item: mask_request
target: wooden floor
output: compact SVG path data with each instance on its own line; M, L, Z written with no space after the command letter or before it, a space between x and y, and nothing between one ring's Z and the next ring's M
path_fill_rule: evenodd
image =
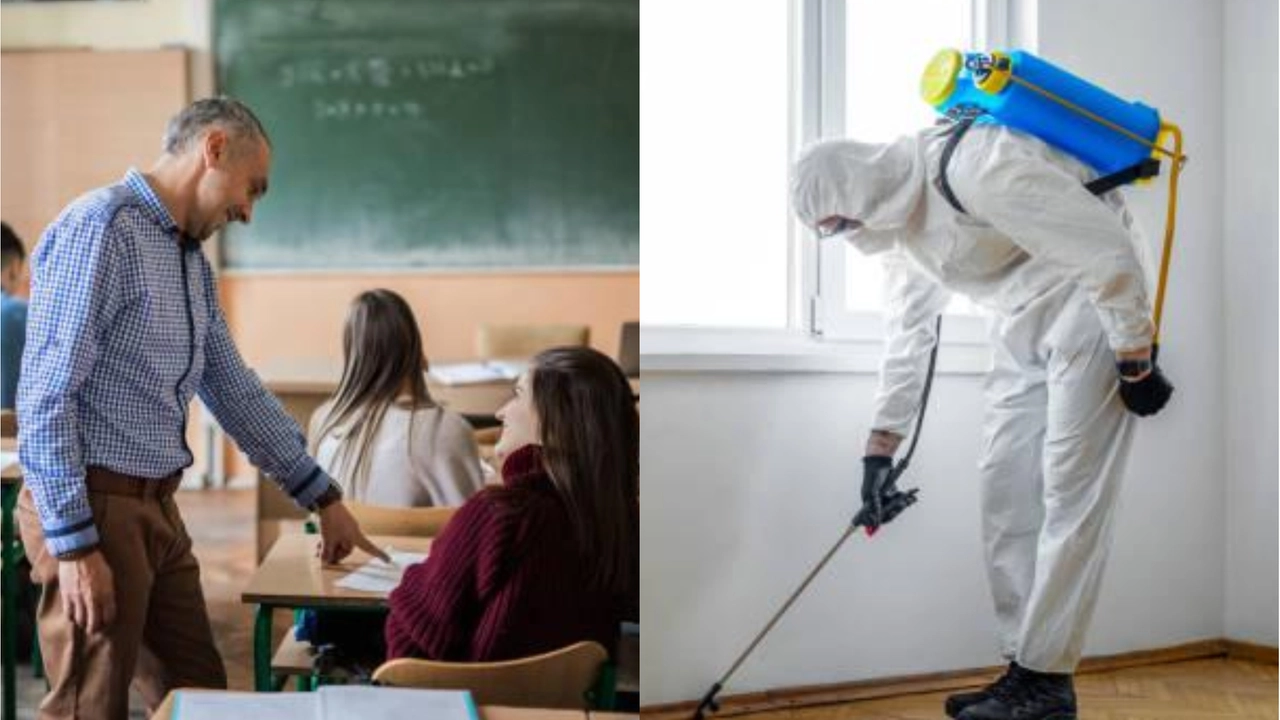
M1078 676L1076 684L1080 720L1274 720L1278 719L1277 686L1277 666L1222 659L1211 659L1151 666ZM746 720L938 720L946 717L942 709L946 693L914 695L834 705L732 716Z

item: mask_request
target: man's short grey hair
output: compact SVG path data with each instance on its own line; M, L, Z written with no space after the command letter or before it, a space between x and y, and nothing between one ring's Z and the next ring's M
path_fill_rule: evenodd
M253 112L243 103L227 96L218 96L195 101L172 118L167 125L163 140L163 151L176 156L183 153L208 129L215 126L224 130L233 141L259 138L270 147L270 142L261 123Z

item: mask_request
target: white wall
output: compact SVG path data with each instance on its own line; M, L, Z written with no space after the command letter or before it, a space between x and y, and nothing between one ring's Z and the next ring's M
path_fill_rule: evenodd
M1223 230L1226 318L1226 497L1226 633L1229 638L1277 646L1277 294L1277 96L1277 5L1275 0L1229 0L1225 5L1224 71L1225 77L1224 217Z
M1184 128L1192 161L1183 179L1177 248L1167 304L1163 363L1179 391L1164 414L1139 422L1110 563L1086 654L1109 654L1224 636L1225 489L1223 345L1222 179L1222 9L1217 0L1042 0L1035 14L1040 54L1128 97L1144 99ZM838 535L854 510L874 377L866 374L720 373L646 373L642 431L642 612L647 630L642 662L642 704L696 699L723 672ZM939 378L926 432L908 481L923 486L920 504L873 541L853 539L734 677L725 694L997 664L978 533L976 452L982 404L980 377L949 375ZM1135 211L1157 251L1163 225L1164 183L1132 194Z

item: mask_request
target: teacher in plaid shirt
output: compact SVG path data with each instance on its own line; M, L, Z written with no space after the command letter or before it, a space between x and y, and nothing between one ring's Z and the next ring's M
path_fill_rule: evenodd
M46 230L34 254L27 341L18 393L19 443L26 484L18 513L23 542L43 591L38 612L40 637L50 689L40 708L41 718L126 718L131 680L152 710L175 686L226 687L226 674L213 641L191 542L172 496L193 458L184 436L192 397L197 394L241 449L299 504L320 514L322 558L334 563L358 547L381 557L343 504L338 486L307 453L303 433L243 361L232 340L219 304L214 274L199 245L230 222L250 222L255 205L267 191L271 147L261 123L245 105L225 97L194 102L169 121L161 157L147 173L130 169L118 183L90 192L70 204Z

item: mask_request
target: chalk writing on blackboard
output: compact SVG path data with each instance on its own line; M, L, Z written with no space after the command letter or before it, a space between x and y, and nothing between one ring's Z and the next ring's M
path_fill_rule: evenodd
M323 98L314 98L312 102L313 108L313 119L321 121L337 121L371 119L390 119L417 120L423 118L423 110L420 103L411 100L403 101L354 100L346 98L327 99Z
M388 88L398 85L420 84L443 81L454 82L492 74L497 66L491 57L454 57L436 56L391 60L375 56L343 60L323 59L300 59L281 64L277 71L279 86L285 89L332 86Z

